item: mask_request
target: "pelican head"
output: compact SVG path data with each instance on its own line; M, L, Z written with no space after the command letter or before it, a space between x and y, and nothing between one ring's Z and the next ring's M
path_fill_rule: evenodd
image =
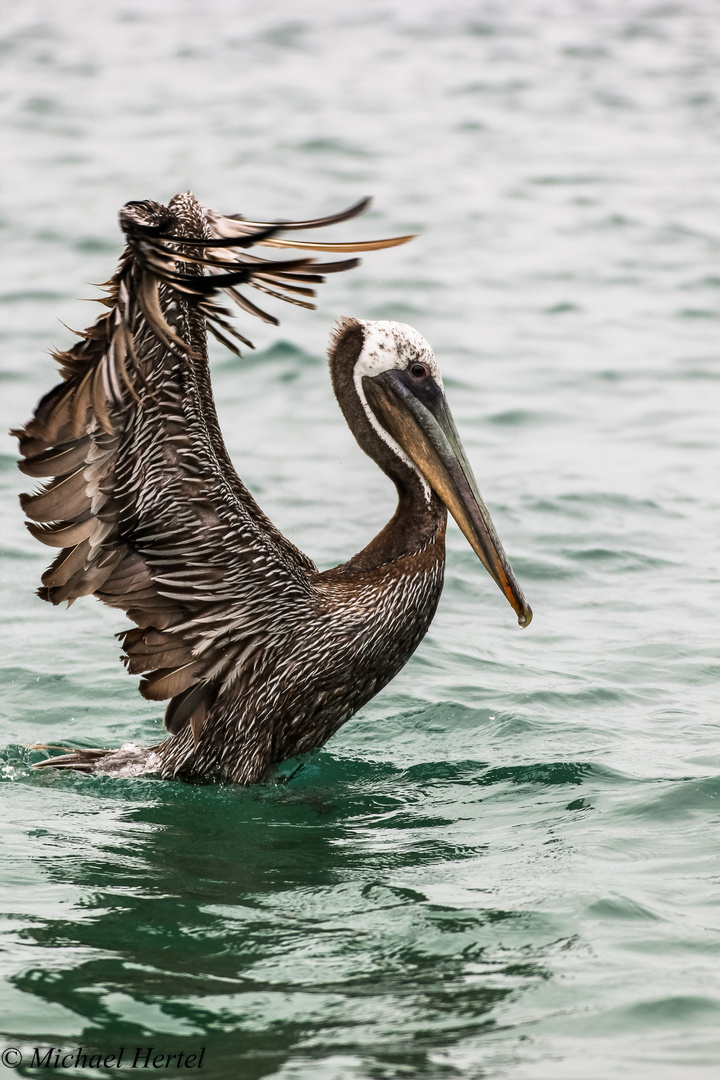
M383 448L352 424L349 410L344 410L360 444L397 482L398 470L387 466L392 457L417 474L428 502L433 491L452 515L476 554L515 610L520 626L526 627L532 619L532 612L516 580L481 495L449 408L437 362L429 344L416 330L404 324L387 321L367 321L344 319L338 329L331 353L331 370L333 353L353 357L352 381L366 418ZM334 383L342 407L343 398L333 369Z

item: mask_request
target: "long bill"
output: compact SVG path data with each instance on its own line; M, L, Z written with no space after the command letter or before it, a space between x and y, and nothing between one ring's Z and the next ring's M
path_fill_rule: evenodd
M532 618L532 611L517 582L480 493L443 392L434 382L420 398L403 378L402 371L388 370L377 376L363 378L363 386L369 403L378 419L410 458L452 515L476 554L515 610L520 627L528 626Z

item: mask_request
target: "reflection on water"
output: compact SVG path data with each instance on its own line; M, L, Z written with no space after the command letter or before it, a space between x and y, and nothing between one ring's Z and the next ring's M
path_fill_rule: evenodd
M373 1058L378 1064L433 1076L431 1053L495 1030L497 1003L551 974L545 963L547 925L531 914L477 903L470 907L433 902L421 889L387 883L387 873L481 861L487 845L449 844L446 819L429 817L421 792L432 787L450 795L454 783L482 785L531 782L528 772L495 777L475 763L410 769L402 778L396 769L335 760L321 753L307 771L315 774L286 786L241 790L170 783L107 784L85 776L55 781L55 797L66 784L83 804L82 815L89 827L112 807L122 809L109 832L87 837L76 857L43 856L42 871L55 885L80 891L80 903L22 929L21 940L42 951L43 965L26 967L12 980L18 990L71 1010L77 1017L76 1039L104 1051L153 1039L160 1050L194 1052L200 1036L208 1048L207 1065L219 1076L231 1060L242 1061L242 1076L268 1076L298 1050L310 1061L334 1052ZM567 766L546 770L545 783L576 784L586 768ZM72 832L54 823L42 834L66 845ZM54 1040L51 1030L35 1039Z

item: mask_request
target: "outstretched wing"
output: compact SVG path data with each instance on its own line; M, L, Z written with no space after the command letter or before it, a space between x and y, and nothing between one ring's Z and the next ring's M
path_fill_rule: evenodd
M276 323L239 290L245 284L307 307L322 274L353 267L357 260L319 265L305 256L277 261L261 259L247 250L253 243L277 244L277 231L318 226L360 213L365 203L331 219L291 224L251 223L204 210L189 193L174 198L167 208L151 202L127 204L119 217L129 243L117 273L108 284L107 310L71 350L57 355L64 380L40 401L32 420L19 432L22 471L31 477L53 477L38 493L20 497L32 535L60 552L43 577L39 596L55 604L93 593L109 605L123 609L138 626L122 634L127 669L144 676L139 687L147 699L170 699L165 724L172 733L191 723L196 739L211 705L232 686L268 677L273 655L317 600L309 577L316 567L269 522L233 469L218 426L207 363L206 326L234 349L232 339L244 341L216 298L223 290L241 309ZM405 238L375 244L386 247Z

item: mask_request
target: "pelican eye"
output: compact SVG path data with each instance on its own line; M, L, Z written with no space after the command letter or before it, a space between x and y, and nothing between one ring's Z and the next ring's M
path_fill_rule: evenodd
M409 370L412 375L413 376L418 379L424 379L428 377L430 373L428 366L423 363L417 362L411 364Z

